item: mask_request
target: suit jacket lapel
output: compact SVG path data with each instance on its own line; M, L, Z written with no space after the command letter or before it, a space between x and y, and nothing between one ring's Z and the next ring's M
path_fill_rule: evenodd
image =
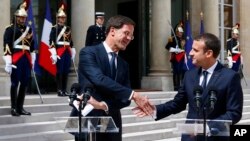
M210 79L208 83L207 88L209 88L215 84L217 83L215 83L220 75L221 69L223 68L222 64L218 63Z
M209 88L214 87L215 87L214 84L215 86L217 79L218 81L218 79L220 75L222 67L223 68L222 64L218 63L209 81L205 90L203 90L203 101L205 102L207 99L209 94L208 93Z
M104 73L110 77L111 77L111 70L109 60L108 55L105 49L103 44L99 44L98 48L97 49L98 53L98 57L101 59L99 60L102 64L102 68Z
M122 60L118 54L117 59L117 70L116 74L117 72L116 76L116 80L118 83L120 77L121 78L124 76L121 76L123 71L123 68L121 64L122 62Z

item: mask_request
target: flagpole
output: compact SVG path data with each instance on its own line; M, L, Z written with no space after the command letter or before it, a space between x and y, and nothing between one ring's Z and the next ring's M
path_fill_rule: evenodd
M189 67L187 63L188 63L187 52L185 50L185 64L188 71L189 69ZM186 12L187 20L188 22L188 18L189 14L188 11ZM186 32L186 34L187 34L187 33ZM186 39L185 38L185 40L186 40Z
M43 105L43 98L42 98L40 90L36 77L34 70L34 68L32 68L33 75L37 89L38 93L40 97L41 102Z

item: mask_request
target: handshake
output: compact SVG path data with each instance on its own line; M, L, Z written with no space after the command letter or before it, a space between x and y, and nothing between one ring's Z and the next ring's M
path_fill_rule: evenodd
M138 106L132 109L132 110L134 114L138 117L140 117L151 116L154 120L155 118L154 114L156 110L155 104L154 106L149 100L147 96L141 96L139 93L135 92L134 91L132 98L137 105Z
M141 96L138 92L134 92L132 97L131 100L133 100L137 105L138 106L132 109L132 110L134 114L138 117L142 117L149 116L154 117L154 111L156 110L155 106L151 103L147 97L148 96ZM90 96L88 100L87 101L87 105L89 106L86 106L88 110L87 110L88 112L87 113L93 109L97 109L106 111L106 113L109 109L107 104L103 101L98 101L91 96ZM79 106L79 102L75 100L74 99L73 105L77 108ZM83 95L79 95L81 96L77 96L77 99L81 100L83 99ZM86 115L84 111L83 113L84 117ZM86 109L86 108L82 110L85 111Z

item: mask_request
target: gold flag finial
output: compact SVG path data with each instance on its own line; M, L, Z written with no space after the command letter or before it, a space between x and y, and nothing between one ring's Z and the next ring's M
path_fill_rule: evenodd
M203 12L200 13L201 20L203 20Z
M188 21L189 18L189 12L187 10L186 15Z

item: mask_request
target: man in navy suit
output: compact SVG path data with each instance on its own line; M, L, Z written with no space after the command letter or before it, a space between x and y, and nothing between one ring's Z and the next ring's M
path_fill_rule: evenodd
M150 105L147 98L142 96L138 92L134 92L130 87L129 72L129 66L118 54L120 50L125 50L127 46L134 38L133 34L135 25L134 21L129 18L124 16L119 15L110 18L107 23L107 36L104 42L100 44L93 46L88 46L81 49L79 57L79 82L84 89L90 85L93 87L94 91L91 95L92 96L88 103L93 104L95 109L90 112L87 116L111 116L119 129L119 133L98 133L96 137L96 141L122 141L122 122L120 109L130 105L132 99L133 101L146 112L152 110ZM93 98L99 102L96 106L92 102ZM74 108L71 114L72 116L77 115L77 113Z
M203 119L204 117L203 111L207 113L206 118L214 120L228 120L232 121L232 124L236 124L240 120L242 116L243 100L243 94L240 80L240 76L236 72L224 67L217 59L221 49L219 39L215 35L208 33L199 36L194 39L192 49L190 55L192 58L192 63L198 67L186 72L182 84L173 100L166 102L166 103L154 106L152 105L154 112L155 120L159 120L168 116L174 114L178 113L186 109L188 103L188 108L187 119ZM206 80L200 97L200 105L198 108L194 92L195 87L202 84L203 80ZM196 137L199 141L203 140L203 136L192 136L186 135L182 137L182 141L194 141ZM133 109L133 110L136 115L140 117L144 117L148 114L144 112L139 108L137 107ZM212 137L212 136L207 139L212 140L220 141L229 140L228 137ZM211 88L213 88L216 103L211 105L211 92ZM205 79L203 75L203 71L208 71L206 79ZM197 111L197 108L199 109L200 112Z

